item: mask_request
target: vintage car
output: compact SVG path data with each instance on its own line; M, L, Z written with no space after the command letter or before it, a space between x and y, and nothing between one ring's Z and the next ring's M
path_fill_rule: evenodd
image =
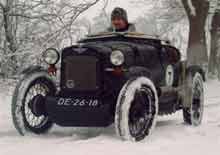
M186 61L181 61L181 55L178 49L170 45L168 41L138 33L133 33L126 32L122 33L105 33L87 36L86 38L79 41L76 45L65 48L60 52L52 48L47 49L42 56L44 60L48 65L48 68L37 66L31 67L23 71L22 77L14 92L12 103L12 114L14 126L21 135L28 133L42 134L48 131L54 123L61 126L70 127L107 127L114 123L117 134L124 140L138 141L142 140L149 135L155 126L158 115L165 115L172 114L179 110L183 110L183 119L186 124L196 126L200 125L203 117L204 101L203 82L205 79L205 75L202 69L198 66L189 66ZM61 79L57 82L53 81L58 71ZM60 64L60 69L58 70L57 64Z

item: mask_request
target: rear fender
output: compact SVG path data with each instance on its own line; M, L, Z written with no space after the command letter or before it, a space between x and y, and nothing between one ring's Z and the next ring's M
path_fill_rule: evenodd
M187 75L190 73L196 74L194 73L199 72L201 75L204 81L206 81L206 78L204 70L199 66L197 65L191 65L193 66L189 66L186 71L186 75Z
M190 97L192 94L192 81L194 76L197 72L201 74L203 81L205 81L206 80L205 73L201 67L196 65L192 65L194 66L190 66L186 68L186 71L183 83L182 92L181 94L183 106L185 108L189 108L191 105L191 97Z

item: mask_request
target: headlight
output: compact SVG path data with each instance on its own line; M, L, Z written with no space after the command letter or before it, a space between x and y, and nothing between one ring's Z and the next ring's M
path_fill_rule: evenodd
M116 66L119 66L123 64L124 62L124 55L121 51L117 50L115 52L114 50L111 54L110 59L112 64Z
M57 50L52 48L50 48L46 50L43 54L43 58L46 63L50 65L52 65L56 64L59 60L60 56Z

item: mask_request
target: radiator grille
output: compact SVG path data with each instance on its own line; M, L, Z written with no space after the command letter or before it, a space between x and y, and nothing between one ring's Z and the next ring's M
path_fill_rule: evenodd
M77 90L81 91L85 90L88 91L97 89L98 85L97 80L97 74L98 70L97 66L98 64L98 60L96 57L92 56L66 56L68 57L64 58L64 72L63 70L64 75L63 86L64 84L65 88Z

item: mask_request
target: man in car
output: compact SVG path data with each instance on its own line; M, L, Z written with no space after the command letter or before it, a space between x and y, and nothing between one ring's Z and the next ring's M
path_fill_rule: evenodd
M125 10L122 8L117 7L112 11L111 18L111 24L112 24L110 28L108 28L107 32L135 32L136 30L135 26L134 25L134 24L129 23L128 20L127 14L126 10Z

